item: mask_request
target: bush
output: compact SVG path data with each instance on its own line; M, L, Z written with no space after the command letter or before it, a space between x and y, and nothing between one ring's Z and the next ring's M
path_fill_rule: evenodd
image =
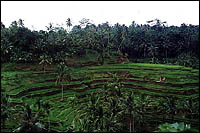
M32 53L24 52L17 52L16 54L15 52L13 56L11 56L11 62L22 63L28 63L33 62L33 54Z
M159 125L158 128L158 132L200 132L196 129L191 128L190 124L186 124L185 126L184 122L178 123L177 122L172 124L167 123Z
M177 59L176 64L188 67L199 68L199 59L192 53L183 53L179 55Z
M10 71L15 70L16 64L14 63L5 63L3 64L2 64L1 68L1 72L8 71Z

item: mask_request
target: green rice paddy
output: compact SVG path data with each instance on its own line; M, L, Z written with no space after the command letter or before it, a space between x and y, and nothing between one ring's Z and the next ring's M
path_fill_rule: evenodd
M89 94L98 90L103 89L103 85L107 82L111 82L113 78L112 75L116 74L120 81L123 86L121 91L128 91L133 90L141 94L144 94L151 97L154 101L155 100L159 101L164 96L175 97L179 100L186 99L199 99L199 70L188 67L179 66L173 65L153 64L135 63L130 63L126 64L119 64L99 66L92 66L76 68L72 68L72 81L68 82L63 82L64 86L64 101L61 101L61 89L60 85L55 85L56 74L51 68L50 72L47 68L48 73L44 73L40 70L20 71L10 71L5 69L6 65L4 65L4 70L1 74L1 87L4 91L10 98L11 102L16 103L22 103L22 98L26 96L28 104L34 103L36 97L41 97L43 101L49 101L52 106L50 111L50 115L51 127L52 131L66 131L67 125L71 125L72 121L76 114L77 108L74 108L67 103L69 97L75 95L79 96ZM167 118L163 121L162 115L156 115L147 113L145 118L149 121L153 121L171 122L182 121L194 124L195 122L194 126L199 125L199 118L187 119L180 116L175 117L174 120ZM15 129L19 126L18 123L20 123L20 117L14 119L10 119L6 121L6 129L1 129L1 131L11 131ZM44 123L47 123L47 117L39 119ZM158 82L160 77L165 77L165 81L161 82ZM79 100L87 101L87 97L81 97ZM88 88L83 82L91 85L91 88Z

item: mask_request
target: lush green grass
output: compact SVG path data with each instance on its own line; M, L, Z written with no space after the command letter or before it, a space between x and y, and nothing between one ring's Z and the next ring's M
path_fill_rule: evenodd
M4 76L1 80L1 85L4 90L5 88L5 93L11 95L16 95L33 88L48 86L54 86L48 89L34 90L24 93L24 95L20 97L15 98L11 98L11 102L15 102L22 103L22 98L26 96L38 94L45 94L45 93L57 90L60 92L49 96L43 96L41 101L49 101L52 107L51 106L50 120L53 122L57 122L64 123L57 126L51 126L51 128L57 131L66 131L67 125L71 125L72 121L76 114L76 109L79 108L79 104L75 108L71 107L68 102L68 97L76 95L78 96L80 95L91 94L91 92L95 92L98 90L103 89L103 85L107 82L112 82L113 78L111 73L115 73L124 71L136 77L134 78L121 77L117 74L119 79L124 80L132 79L134 81L123 81L122 84L130 84L134 86L132 87L122 87L122 91L134 91L143 94L151 96L157 96L153 99L158 101L159 99L157 97L170 96L187 99L188 98L198 98L199 87L197 83L199 83L199 70L181 66L171 65L156 64L134 63L130 63L126 64L120 64L110 65L106 64L102 66L98 66L82 67L72 68L72 79L78 79L78 81L73 81L69 82L65 81L60 83L68 86L73 85L81 85L78 87L71 87L70 90L65 89L64 94L64 101L61 101L61 89L59 86L55 87L55 83L54 81L46 82L46 80L52 80L56 79L56 73L42 73L44 71L27 71L23 72L13 71L8 71L16 66L12 64L4 64L1 69L2 71L1 76ZM80 90L86 88L87 86L82 84L83 82L87 83L91 83L91 86L99 86L95 88L87 90L83 92L76 92L76 90ZM9 128L13 127L13 123L18 123L21 121L15 121L11 120L6 123L7 127ZM191 90L191 89L195 90L196 94L188 94L184 95L180 92ZM167 78L162 84L156 83L161 76ZM34 104L35 98L27 98L26 102L30 104ZM42 117L40 121L47 122L47 117L43 118ZM196 83L195 85L191 85L183 86L187 83ZM78 100L87 100L89 97L85 97ZM172 86L174 85L183 85L182 87ZM149 79L144 80L145 75ZM90 61L97 60L91 58ZM52 66L51 71L52 72L53 68ZM141 86L139 87L134 87L135 86ZM147 88L148 90L142 89ZM41 74L36 74L40 72ZM17 124L14 126L17 127ZM171 85L167 85L170 83ZM6 129L10 131L12 130Z

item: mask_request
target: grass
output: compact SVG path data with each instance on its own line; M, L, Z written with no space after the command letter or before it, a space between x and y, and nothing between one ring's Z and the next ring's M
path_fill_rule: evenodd
M113 73L122 72L127 72L136 77L134 78L119 77L119 79L125 80L127 79L131 79L134 81L123 81L122 84L130 84L139 86L141 87L123 87L121 91L134 91L140 94L144 94L149 96L153 96L153 100L157 101L164 96L173 96L179 98L187 99L192 98L198 98L199 86L198 87L199 79L199 70L188 67L179 66L173 65L153 64L139 63L130 63L126 64L118 64L110 65L106 64L102 66L98 66L80 67L72 68L72 75L73 79L79 79L78 81L64 82L60 82L68 86L73 85L80 85L79 87L75 87L69 88L73 90L64 90L64 101L61 101L61 94L61 90L59 86L55 87L55 82L47 82L47 80L51 80L56 79L56 73L52 73L38 74L36 73L43 72L36 66L33 67L38 68L36 71L31 70L29 71L14 71L17 64L3 64L1 69L3 78L1 80L2 84L1 85L4 90L5 88L5 93L11 95L16 95L25 92L23 96L15 98L11 98L11 102L15 102L22 103L22 98L28 96L36 94L42 94L53 91L58 90L59 92L55 94L48 96L43 96L41 101L48 101L52 104L50 119L53 122L57 122L61 123L57 126L51 126L51 128L57 131L67 131L67 125L71 125L73 119L76 114L76 109L80 107L78 104L76 108L71 107L68 103L68 97L76 95L78 96L92 93L102 89L104 83L108 82L112 82L112 76L108 74L108 72ZM11 127L17 127L20 121L9 120L6 124L8 129L2 131L12 131ZM91 83L91 86L100 85L94 89L89 89L83 92L76 92L77 89L83 89L88 86L82 84L82 82ZM167 83L174 84L184 85L186 83L196 83L197 85L189 85L181 87L167 85ZM32 90L29 92L26 92L32 88L44 87L45 86L54 86L48 89ZM192 94L184 95L180 92L186 91L194 89L196 93ZM161 76L166 77L166 81L163 82L163 84L158 84L154 81L158 81ZM26 102L30 104L34 104L35 98L26 98ZM158 117L152 115L150 120L159 119ZM44 122L47 122L47 117L39 119ZM88 97L78 99L81 101L88 100ZM90 61L95 61L95 57L88 59ZM146 75L148 77L147 82L143 80ZM51 66L51 72L56 67ZM141 89L143 88L148 88L148 90ZM199 124L199 120L194 120L197 121ZM172 93L176 91L176 94Z

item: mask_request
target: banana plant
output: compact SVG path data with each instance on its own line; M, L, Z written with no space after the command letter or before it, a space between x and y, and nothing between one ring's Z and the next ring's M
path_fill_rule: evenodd
M57 75L58 73L57 78L55 84L56 85L57 85L61 82L62 82L61 86L62 94L62 99L60 100L63 100L64 84L63 82L66 80L69 82L70 82L72 78L71 73L71 69L70 68L66 66L64 62L61 62L61 63L57 65Z
M190 127L192 126L189 124L184 124L184 122L176 123L178 122L171 124L167 123L161 124L159 125L157 131L155 132L200 132L196 129Z
M10 102L10 97L6 96L8 95L2 94L1 95L1 116L2 128L5 129L5 125L6 121L10 116L11 118L12 113L14 109L11 107Z
M78 114L73 121L72 128L73 126L73 131L77 131L98 132L104 132L126 131L133 132L137 131L139 123L141 125L140 121L144 122L139 119L143 120L142 113L145 112L145 108L148 104L150 100L142 95L137 101L135 98L135 93L133 92L124 92L120 89L123 87L120 82L118 78L114 76L113 80L112 81L105 84L103 89L89 95L89 102L86 104L82 104L80 108L76 111ZM79 121L77 121L81 119L82 123L85 122L82 126ZM128 123L124 123L124 119L126 122L128 119Z
M47 65L52 63L52 58L51 58L45 54L41 56L40 55L40 60L42 60L38 63L41 65L43 65L43 70L45 74L45 69L47 66Z
M49 120L50 116L50 111L51 105L47 102L43 104L42 105L48 117L48 132L50 132L50 118Z
M174 119L174 115L176 114L177 109L176 108L175 97L166 97L166 101L165 105L167 110L166 111L167 114L170 114L172 119Z
M42 116L42 111L41 113L40 106L39 108L38 106L38 110L35 115L33 115L34 113L33 106L31 105L26 104L24 100L23 101L23 105L21 106L23 111L22 123L20 125L20 127L19 127L12 132L41 132L46 131L46 130L40 122L38 122L40 117ZM37 105L39 106L41 104L38 104L38 103L42 101L38 100L37 99L37 103L36 101Z

